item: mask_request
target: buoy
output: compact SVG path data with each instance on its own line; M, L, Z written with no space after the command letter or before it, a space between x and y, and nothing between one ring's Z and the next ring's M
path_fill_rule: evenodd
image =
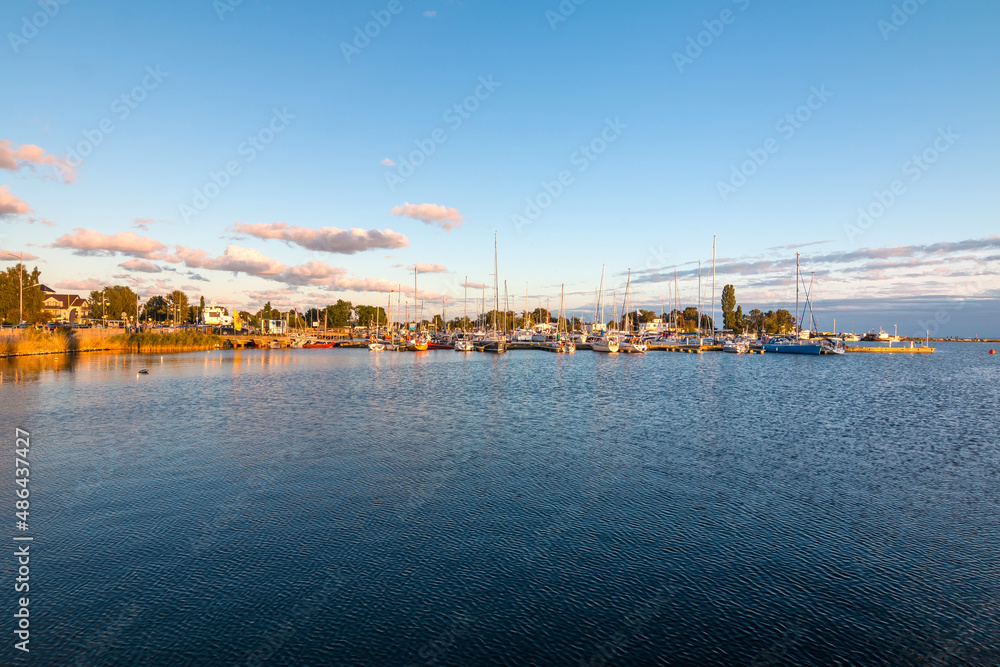
M992 355L996 353L995 350L996 349L990 349L989 352L990 355Z

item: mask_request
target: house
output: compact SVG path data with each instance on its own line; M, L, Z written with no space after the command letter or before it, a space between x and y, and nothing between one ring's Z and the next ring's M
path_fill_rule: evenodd
M56 294L54 290L44 285L40 285L43 297L43 309L52 321L79 322L89 317L90 309L89 303L78 295L68 294Z

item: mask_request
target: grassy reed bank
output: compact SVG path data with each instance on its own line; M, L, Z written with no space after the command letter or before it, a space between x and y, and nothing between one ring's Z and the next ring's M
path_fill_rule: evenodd
M222 337L197 331L186 331L171 333L144 333L122 334L112 336L107 340L111 346L108 349L136 352L164 352L211 349L222 347L229 347L230 343Z
M74 330L62 328L52 331L31 329L21 330L5 330L0 338L0 357L66 353L89 351L155 352L175 352L229 347L229 342L221 337L196 331L165 333L112 333L106 330Z

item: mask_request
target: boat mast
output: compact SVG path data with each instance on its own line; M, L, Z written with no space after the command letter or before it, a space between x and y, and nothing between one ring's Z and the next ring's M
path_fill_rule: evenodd
M623 324L626 334L632 333L631 332L628 304L628 300L630 283L630 268L628 268L628 273L627 282L623 305Z
M559 318L557 321L557 333L559 332L563 316L564 300L564 282L561 286L561 293L559 314Z
M468 278L466 275L464 289L465 287L465 294L463 300L463 324L462 322L463 333L465 332L465 328L467 325L468 318L467 317L467 300L468 282Z
M677 271L675 267L674 295L674 303L673 312L671 313L673 320L673 325L674 333L677 334L677 311L679 307L679 298L677 286Z
M715 269L716 263L716 236L713 235L712 271L712 317L711 321L712 325L712 335L714 339L715 333L715 277L716 273Z
M602 265L602 275L599 299L600 317L601 329L604 330L604 320L605 316L604 305L605 277L605 265Z
M701 262L699 259L698 268L698 289L696 313L696 332L698 337L701 338L701 299L702 295L701 290Z
M495 245L494 278L495 305L493 321L493 329L495 334L497 328L497 318L499 307L498 279L497 264L497 234L495 231Z
M507 330L507 316L509 305L508 301L508 297L507 284L505 279L504 284L504 298L505 308L502 321L503 323L503 330L505 334Z
M798 338L800 330L798 306L799 308L799 253L796 253L796 302L795 325L795 334L797 340Z

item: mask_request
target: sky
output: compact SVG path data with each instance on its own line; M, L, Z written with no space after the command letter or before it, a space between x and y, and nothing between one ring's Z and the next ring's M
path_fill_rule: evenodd
M413 303L414 268L424 315L474 313L484 284L492 301L495 238L501 298L505 283L511 309L557 307L564 289L567 310L590 320L604 270L607 312L620 307L630 275L629 309L719 304L723 285L733 284L742 310L794 308L796 253L821 329L860 332L879 327L905 334L1000 336L1000 227L995 200L1000 131L1000 4L984 0L952 4L927 0L806 3L723 0L700 3L549 1L383 0L346 3L185 0L163 3L9 0L0 7L0 70L6 94L0 97L0 250L24 256L51 288L80 295L109 284L137 285L143 299L175 289L253 313L263 305L304 309L337 301L385 304L392 289ZM5 267L18 260L0 252Z

